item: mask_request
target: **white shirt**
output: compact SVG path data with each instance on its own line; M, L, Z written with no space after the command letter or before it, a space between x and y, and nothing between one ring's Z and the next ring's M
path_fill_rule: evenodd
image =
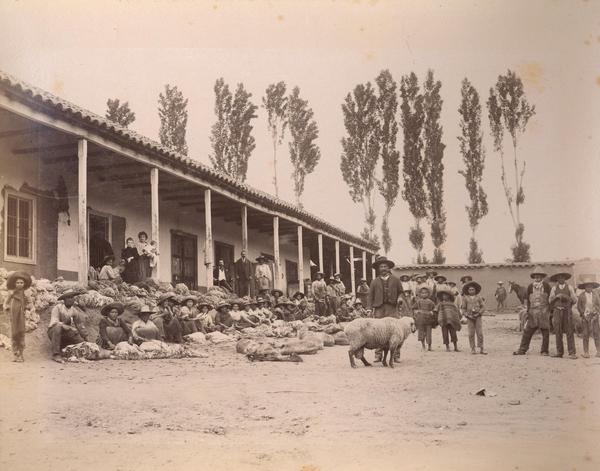
M224 267L218 267L218 281L226 281L226 276Z
M586 298L585 311L585 315L586 315L590 314L593 310L593 293L584 292Z

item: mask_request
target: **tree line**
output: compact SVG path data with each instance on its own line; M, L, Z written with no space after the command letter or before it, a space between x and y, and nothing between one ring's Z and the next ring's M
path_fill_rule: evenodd
M340 170L353 201L362 205L365 225L362 236L379 244L375 199L378 194L384 202L380 228L383 252L389 253L393 242L388 223L399 196L406 201L413 220L406 236L415 251L415 263L446 263L443 248L447 236L444 203L444 136L440 118L443 104L441 94L442 82L435 79L433 70L428 70L422 85L414 71L402 76L397 84L389 70L382 70L373 82L358 84L346 96L341 106L346 134L341 140ZM518 153L519 140L536 109L526 99L522 79L509 69L490 89L487 107L493 146L501 161L501 182L513 224L515 244L511 247L513 262L530 261L530 245L524 241L524 228L520 210L525 201L523 182L526 158ZM261 104L266 111L269 136L272 142L274 195L279 196L278 153L287 135L296 203L300 207L306 177L314 171L321 157L318 145L319 130L313 111L296 86L289 92L285 82L281 81L267 86ZM214 85L216 120L211 129L209 159L213 167L239 181L245 181L250 157L255 148L252 125L259 107L252 102L252 95L241 82L232 90L222 77ZM458 172L464 177L470 204L465 208L471 232L468 250L468 263L483 263L483 253L476 239L477 227L489 211L486 193L482 185L486 153L483 143L482 104L477 90L466 77L462 82L459 112L460 135L458 139L464 167ZM158 108L160 123L159 137L162 144L186 155L187 100L177 87L167 84L159 95ZM128 104L117 99L108 99L106 117L126 128L136 120ZM434 248L431 259L423 252L426 226ZM512 144L512 156L505 156L505 140ZM396 144L401 127L402 154Z

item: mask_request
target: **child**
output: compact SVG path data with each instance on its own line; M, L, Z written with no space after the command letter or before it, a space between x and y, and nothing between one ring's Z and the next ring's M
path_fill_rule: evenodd
M114 261L114 255L109 255L104 258L102 267L99 274L98 279L101 280L109 280L109 281L117 279L120 275L119 271L113 267Z
M409 287L404 287L404 291L398 298L398 310L401 317L415 317L413 312L412 307L414 300L412 293L412 289Z
M585 290L578 296L577 308L581 315L583 331L583 344L584 352L582 356L589 359L589 337L593 337L596 349L596 357L600 357L600 325L599 321L600 309L600 297L597 291L593 291L599 287L600 284L594 281L591 279L584 279L582 283L577 288Z
M477 335L477 343L480 350L480 354L486 355L487 353L484 349L483 333L482 328L482 315L484 311L484 302L482 298L479 294L481 290L481 286L476 282L472 281L466 283L463 287L463 298L461 308L462 313L467 319L470 346L472 354L476 354L475 336Z
M148 250L149 264L151 271L151 277L154 279L158 278L158 274L156 269L158 264L159 258L158 246L156 241L152 240Z
M214 324L213 319L209 312L212 308L211 304L200 302L197 306L199 312L196 317L196 321L197 329L201 332L205 334L214 331Z
M354 303L354 314L355 318L362 318L367 317L367 312L364 307L363 304L362 300L359 298L357 298Z
M413 306L413 310L415 314L415 322L418 329L418 339L422 344L422 349L426 351L425 342L427 342L427 351L431 351L432 337L432 329L437 325L436 317L434 313L435 305L433 301L430 298L431 293L429 288L425 286L422 286L419 291L419 297L415 299Z
M12 292L7 298L4 305L4 310L8 313L10 318L13 359L14 362L24 362L23 352L25 348L25 337L26 329L25 308L26 304L25 291L31 286L32 282L31 276L27 273L22 271L18 271L11 274L8 278L6 284L8 290L12 290Z
M117 344L123 341L127 341L131 334L130 329L122 318L118 317L124 312L124 306L122 303L114 302L104 306L101 310L102 318L99 323L99 333L96 342L103 349L113 350Z
M180 306L178 314L179 319L182 325L183 335L186 335L197 332L196 322L195 322L198 312L195 306L196 300L197 299L193 296L190 295L185 297L181 300Z
M461 314L454 302L454 296L449 290L438 290L437 293L438 303L435 309L438 316L438 323L442 329L443 342L446 348L446 351L450 351L449 344L450 338L454 346L454 351L459 352L457 345L457 336L456 332L461 330L461 322L460 324Z

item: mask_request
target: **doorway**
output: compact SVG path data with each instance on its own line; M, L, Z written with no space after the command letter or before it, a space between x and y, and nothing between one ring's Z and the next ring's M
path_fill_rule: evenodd
M184 283L188 288L193 290L197 289L197 237L193 235L184 233L177 231L171 231L171 264L172 282L174 285L178 283Z
M111 243L111 219L109 215L93 212L89 212L88 217L89 251L89 263L91 267L100 268L105 257L109 255L114 255L113 249Z

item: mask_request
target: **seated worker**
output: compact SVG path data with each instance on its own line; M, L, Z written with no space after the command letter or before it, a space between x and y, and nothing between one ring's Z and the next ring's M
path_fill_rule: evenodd
M187 335L189 334L198 332L196 323L196 319L198 315L198 311L195 306L197 301L194 295L185 296L181 299L179 312L178 317L182 326L183 335Z
M259 324L253 320L250 316L245 309L247 305L246 301L240 300L236 300L231 303L232 308L230 312L230 315L234 323L234 327L238 329L242 329L248 327L255 327Z
M56 304L51 311L50 321L47 332L52 344L52 359L57 362L62 363L63 361L61 353L62 349L66 346L79 343L87 340L87 331L83 322L82 312L79 307L75 305L75 298L84 293L71 289L64 292L57 300L63 302Z
M336 318L338 322L348 322L356 318L352 301L352 295L348 294L342 295L342 301L337 313Z
M270 309L267 309L265 299L259 296L256 300L257 306L255 312L259 319L260 323L270 324L273 314Z
M148 306L142 306L137 315L139 319L134 322L132 326L129 341L129 343L139 345L146 341L157 340L161 340L159 329L156 325L149 317L156 312Z
M210 304L205 302L201 302L196 306L199 311L195 319L197 330L205 334L214 331L215 324L212 317L209 312L213 308Z
M222 332L234 326L234 322L230 312L231 305L225 301L216 306L216 310L217 312L215 320L215 329Z
M183 343L183 328L176 313L177 299L175 293L169 292L160 296L158 300L158 313L154 313L150 318L157 327L161 335L161 339L167 342L178 343Z
M306 310L308 306L308 302L304 293L299 291L297 291L293 296L293 301L297 308L296 317L299 321L306 317Z
M108 280L110 281L115 280L120 277L120 273L118 269L113 267L115 259L114 255L109 255L104 258L100 272L98 278L99 280L104 281Z
M113 350L118 343L128 340L131 334L131 330L125 321L119 317L124 311L124 304L117 302L106 304L101 310L102 318L99 324L99 333L96 342L100 347L109 350Z
M367 317L367 311L364 307L361 298L357 298L354 303L354 309L355 317L358 318L362 318Z
M296 316L295 318L297 308L295 304L287 298L282 296L278 299L278 303L275 310L275 313L279 319L281 319L287 322L296 321Z

